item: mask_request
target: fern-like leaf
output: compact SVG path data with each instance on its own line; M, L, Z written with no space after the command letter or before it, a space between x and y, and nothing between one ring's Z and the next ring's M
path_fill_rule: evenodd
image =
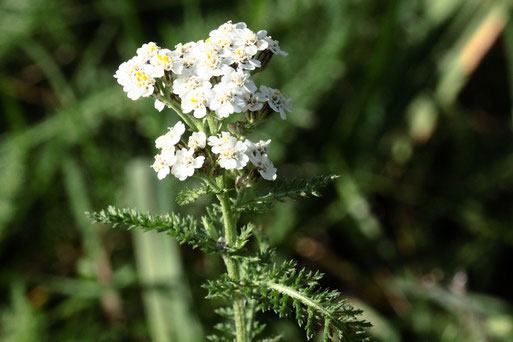
M304 326L308 340L312 338L317 328L323 327L326 334L334 334L343 341L366 341L366 329L370 324L357 318L362 312L354 308L341 298L341 294L337 291L324 290L319 287L319 281L322 277L321 273L303 270L297 271L296 262L290 261L280 265L267 268L267 272L260 271L258 278L252 283L259 289L255 292L259 295L255 298L260 304L260 311L272 310L282 317L294 316L300 326Z
M177 194L176 198L176 202L181 206L189 204L195 201L200 197L202 196L213 192L210 186L206 184L204 184L199 187L195 188L187 188L182 190Z
M207 253L218 253L216 241L204 230L199 228L196 220L191 216L187 216L183 217L177 214L157 215L144 214L132 209L120 209L110 205L106 210L102 210L99 212L85 214L95 222L112 225L115 228L119 226L125 226L129 229L140 228L147 231L152 230L166 233L170 236L174 237L180 244L188 244L194 248L198 248Z
M233 246L228 246L228 253L234 255L241 253L251 237L253 233L255 227L252 223L248 223L247 225L241 228L240 234L239 234L235 243Z
M322 290L319 285L322 274L303 269L298 271L295 262L290 261L279 265L261 265L261 263L250 263L244 270L245 277L239 281L234 281L225 274L216 280L207 282L204 286L208 291L208 298L230 300L235 293L243 294L246 298L257 301L259 311L272 310L281 317L287 317L294 316L299 325L303 327L309 340L320 327L324 329L325 338L332 339L336 336L342 341L367 341L366 330L371 324L357 318L362 312L354 308L346 301L341 299L341 295L338 291Z
M302 179L298 178L288 181L275 182L262 194L255 198L242 203L237 206L237 210L242 211L249 211L262 212L271 208L275 201L282 201L286 198L313 197L311 196L320 197L321 195L319 191L339 177L338 175L327 175L323 176L317 176L310 179Z
M207 339L208 341L219 342L232 342L236 340L235 329L236 331L235 324L230 322L231 323L219 323L214 326L215 332L215 334L208 336Z

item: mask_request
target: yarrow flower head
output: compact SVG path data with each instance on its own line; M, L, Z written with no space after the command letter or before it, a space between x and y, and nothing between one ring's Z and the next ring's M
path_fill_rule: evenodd
M279 47L278 42L267 35L267 31L261 30L255 33L243 22L235 23L230 21L210 32L208 39L182 44L177 44L174 50L159 47L155 42L144 43L137 51L137 55L126 62L122 63L114 75L130 99L136 100L142 97L153 97L155 101L155 108L161 111L165 106L181 108L184 113L202 119L213 112L221 120L234 114L264 110L259 103L267 101L273 110L280 113L281 118L285 118L285 111L290 111L290 101L282 96L274 96L266 91L267 87L262 86L260 95L255 95L257 87L250 77L268 62L273 54L287 55Z
M145 96L155 99L155 108L161 112L165 107L172 107L182 119L156 140L155 145L160 151L152 165L160 180L171 174L180 180L196 175L203 178L219 169L230 170L233 177L244 175L271 180L276 180L276 169L268 157L267 150L270 140L253 143L245 135L258 123L270 117L273 112L279 113L282 119L286 119L286 113L291 111L291 100L283 96L278 90L262 85L258 87L251 77L268 63L274 54L287 56L279 47L278 41L272 39L265 30L254 32L243 22L234 23L228 21L209 33L206 39L177 45L172 49L161 47L155 42L144 43L136 52L136 56L120 65L114 76L130 98L135 100ZM223 130L224 121L229 118L231 123L227 125L229 132ZM191 135L183 137L187 128L191 131ZM231 118L239 113L239 118Z

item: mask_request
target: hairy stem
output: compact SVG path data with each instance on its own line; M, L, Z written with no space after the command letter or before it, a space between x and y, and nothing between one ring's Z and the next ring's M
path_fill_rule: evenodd
M217 196L221 204L224 224L226 242L230 247L236 242L237 236L237 232L235 216L233 214L230 199L227 193L217 194ZM233 306L236 329L236 342L248 342L246 327L244 305L244 299L242 295L236 295L236 296ZM239 280L239 273L238 262L228 256L223 256L223 259L226 265L229 277L235 280Z

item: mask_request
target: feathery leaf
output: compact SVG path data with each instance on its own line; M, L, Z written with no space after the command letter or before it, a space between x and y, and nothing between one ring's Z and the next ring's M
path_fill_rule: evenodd
M341 299L341 294L337 291L324 290L320 288L319 280L323 277L321 273L308 271L304 269L298 271L294 261L289 261L279 265L263 265L259 262L251 263L244 269L245 278L235 282L226 275L214 281L209 281L204 286L208 291L208 298L230 300L235 293L243 294L246 298L254 299L258 304L258 310L263 311L272 310L281 317L287 317L294 316L299 325L304 327L308 339L311 339L319 328L323 328L326 337L336 336L342 341L367 341L366 330L371 324L358 318L362 311L353 308L346 300Z
M106 210L101 210L100 212L88 213L85 214L95 222L112 225L115 228L119 226L125 226L129 229L140 228L146 231L153 230L166 233L170 236L174 237L180 244L188 244L194 248L198 248L207 253L217 253L216 241L208 235L206 231L199 228L196 220L191 216L187 216L183 217L174 213L163 215L157 215L143 214L133 209L120 209L110 205Z
M182 190L177 194L176 198L176 202L181 206L189 204L195 201L200 197L202 196L213 192L211 188L208 184L204 184L199 187L195 188L187 188Z
M323 176L318 176L308 179L302 179L298 178L288 181L275 182L270 186L265 193L255 198L242 203L235 208L239 211L249 211L262 212L271 208L275 201L281 201L287 198L312 197L312 196L321 197L320 190L339 177L338 175L325 175Z

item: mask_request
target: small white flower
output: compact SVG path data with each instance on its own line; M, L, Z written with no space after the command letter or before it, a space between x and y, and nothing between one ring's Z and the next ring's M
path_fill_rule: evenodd
M258 60L252 58L253 56L249 54L245 51L243 47L237 47L239 48L226 49L222 52L221 56L229 59L233 63L237 64L237 68L248 70L255 70L255 68L261 67L261 62Z
M153 94L155 81L153 77L143 69L139 69L141 70L135 72L130 82L125 85L123 89L127 92L127 96L132 100L136 100L141 97L148 97Z
M211 44L213 49L217 50L218 51L225 48L229 47L232 43L233 39L233 34L230 32L215 30L210 32L209 37L206 41L206 43Z
M182 135L185 131L185 125L179 120L172 128L170 127L168 132L164 135L157 138L155 142L156 148L161 149L169 149L174 147L180 140Z
M188 147L192 149L197 150L205 148L206 144L206 136L204 132L193 132L188 141Z
M241 108L239 103L240 102L236 101L234 89L225 83L218 83L213 87L214 92L214 96L210 102L210 109L215 112L219 118L227 118L231 114L235 112L240 112L242 108Z
M195 42L189 42L185 44L179 43L176 46L175 44L175 49L174 51L178 57L182 57L190 51L196 44Z
M132 82L134 76L136 72L142 69L142 65L144 61L142 61L137 55L129 60L121 64L116 72L114 76L117 80L120 85L124 86L131 82Z
M184 67L191 71L195 71L200 60L201 59L202 51L204 51L205 43L203 40L196 42L190 42L184 45L184 53L182 57Z
M218 29L211 31L210 36L218 32L224 32L229 33L233 32L236 28L236 25L232 24L232 22L231 20L227 22L218 27Z
M245 167L249 160L249 158L246 154L247 146L242 142L231 136L229 133L223 132L221 137L210 136L207 143L212 147L212 153L219 155L217 161L221 167L228 170L235 169L239 170Z
M218 147L229 142L233 137L227 132L222 131L220 137L216 136L210 136L208 139L208 145L214 147Z
M250 140L246 139L244 143L248 147L246 152L251 162L256 168L259 173L264 179L272 181L276 179L277 175L277 170L274 166L272 162L268 157L268 147L271 141L270 139L266 141L262 140L256 143L251 142Z
M193 115L197 118L202 118L206 116L207 112L207 108L210 102L214 96L214 90L202 87L199 87L187 93L182 99L181 106L184 113L188 113L194 111Z
M228 65L232 62L219 56L216 51L209 51L205 46L205 50L200 52L200 54L198 57L198 62L196 66L196 73L200 78L205 79L209 79L214 76L220 76L224 74L228 71L229 67Z
M120 65L114 76L117 80L119 84L123 86L123 89L132 100L136 100L140 97L147 97L153 94L155 81L152 75L153 73L153 68L150 64L145 64L140 57L136 56L125 62Z
M161 154L156 155L154 163L151 166L157 174L158 178L161 180L167 176L170 172L170 168L176 163L177 159L175 155L175 151L174 146L170 148L162 151Z
M267 180L272 181L276 180L277 176L277 170L269 159L266 159L267 162L263 161L260 163L256 164L257 169L260 174L263 178Z
M240 29L236 30L235 35L233 46L242 47L248 55L253 56L259 51L267 49L268 43L266 39L267 33L264 29L255 33L251 30L245 27Z
M280 117L284 120L286 119L286 111L291 112L292 110L292 104L291 106L292 98L287 99L276 89L270 88L265 86L261 86L260 91L261 93L267 101L270 107L275 111L280 113Z
M182 98L189 92L195 89L200 87L205 88L210 88L212 87L211 83L207 80L201 78L189 70L184 70L181 75L176 78L173 83L173 93L177 94Z
M187 149L183 148L175 153L177 159L170 172L181 181L193 175L196 169L201 168L204 162L205 157L203 156L194 157L194 149Z
M161 47L157 46L154 42L150 42L145 44L144 44L139 48L137 50L137 55L147 61L151 60L159 51Z
M176 74L181 74L183 67L183 63L182 59L178 57L176 53L168 49L162 49L155 53L151 59L150 64L155 67L155 75L152 77L162 77L165 71L172 71Z
M264 141L262 140L256 143L251 142L248 138L243 142L245 143L247 147L247 151L248 155L252 155L256 156L258 155L267 154L268 152L268 147L271 143L271 139Z
M252 159L251 161L252 163L256 168L259 173L262 177L263 178L267 180L272 181L276 180L277 176L277 170L274 166L272 162L267 156L268 155L261 155L259 159Z
M245 93L247 94L239 95L237 97L237 102L238 104L241 108L241 112L250 111L259 111L263 106L266 101L264 98L257 93Z
M275 54L279 54L287 57L288 53L280 49L279 44L280 43L276 40L271 39L271 37L267 37L265 40L267 41L268 45L268 49Z
M250 73L244 70L240 69L236 70L230 67L226 71L222 77L221 82L225 84L229 87L233 87L236 93L241 94L247 92L251 93L255 93L257 89L256 85L250 78Z

